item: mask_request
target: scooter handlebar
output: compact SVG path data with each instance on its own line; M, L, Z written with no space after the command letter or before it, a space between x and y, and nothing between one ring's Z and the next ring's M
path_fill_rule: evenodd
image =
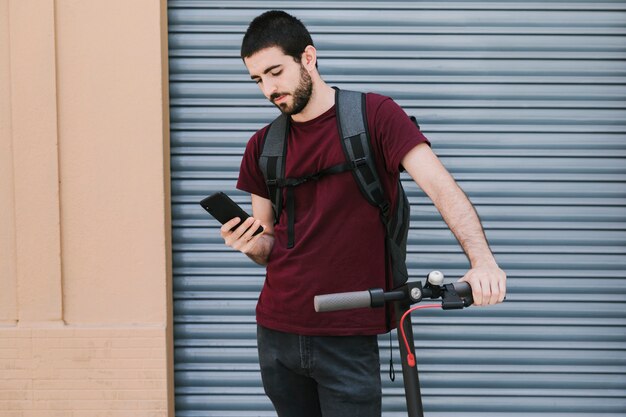
M367 308L371 306L371 296L369 291L365 290L366 291L360 291L318 295L314 297L314 307L316 312L328 312L342 310L361 308Z
M367 308L372 307L372 292L370 290L336 293L314 296L314 308L316 312L328 312L361 308ZM473 304L472 291L470 285L466 282L456 282L443 286L447 289L443 296L444 299L443 308L460 308L467 307ZM454 292L459 298L449 299L450 296L454 297ZM381 294L383 290L379 290Z
M473 304L472 290L470 285L466 282L461 282L457 281L457 282L452 283L452 285L457 294L462 298L464 302L464 306L467 307Z

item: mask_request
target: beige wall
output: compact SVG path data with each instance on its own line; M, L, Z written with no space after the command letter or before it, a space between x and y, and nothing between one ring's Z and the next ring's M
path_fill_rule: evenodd
M0 324L14 325L17 319L17 287L15 257L15 229L14 206L13 161L11 126L11 93L9 37L8 1L2 0L0 4L0 288L4 289L0 293Z
M163 416L172 415L171 294L169 186L169 132L167 82L166 0L90 0L0 0L0 289L0 415L21 416L41 415L78 416Z

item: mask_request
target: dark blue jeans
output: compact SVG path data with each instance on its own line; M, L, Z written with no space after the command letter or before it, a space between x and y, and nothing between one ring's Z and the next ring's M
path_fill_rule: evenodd
M280 417L381 417L381 391L380 366L377 336L303 336L275 331L258 325L257 336L262 379L265 391Z

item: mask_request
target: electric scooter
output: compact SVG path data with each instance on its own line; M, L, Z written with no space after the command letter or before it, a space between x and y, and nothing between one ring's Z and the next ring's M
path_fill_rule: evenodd
M369 307L373 308L382 307L387 303L393 303L397 324L397 332L401 355L403 376L408 415L410 417L424 417L418 372L415 360L414 342L410 312L422 308L460 309L470 306L473 302L471 287L467 282L458 282L442 285L444 277L440 271L432 271L428 276L424 286L421 282L409 282L391 291L387 292L379 288L362 291L339 293L320 295L314 297L315 312L326 312ZM441 304L419 306L410 308L411 304L418 303L426 298L435 299L441 298Z

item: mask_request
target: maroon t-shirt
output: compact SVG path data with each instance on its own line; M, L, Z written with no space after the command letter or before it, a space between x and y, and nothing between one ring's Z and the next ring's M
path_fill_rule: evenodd
M360 309L336 312L318 313L314 311L313 296L320 294L363 290L386 287L384 229L377 207L369 204L361 193L351 172L323 176L319 181L311 181L295 187L295 247L287 249L287 210L283 209L279 222L275 226L275 243L269 258L265 282L257 306L257 323L275 330L305 335L373 335L388 331L385 309ZM388 97L370 93L366 97L366 108L372 149L385 192L391 203L396 201L397 183L403 157L418 144L428 141L400 107ZM346 161L340 142L335 110L334 106L315 119L300 123L292 121L288 138L285 176L293 178L302 177ZM267 126L252 136L246 148L236 188L269 199L263 175L257 163L262 150Z

